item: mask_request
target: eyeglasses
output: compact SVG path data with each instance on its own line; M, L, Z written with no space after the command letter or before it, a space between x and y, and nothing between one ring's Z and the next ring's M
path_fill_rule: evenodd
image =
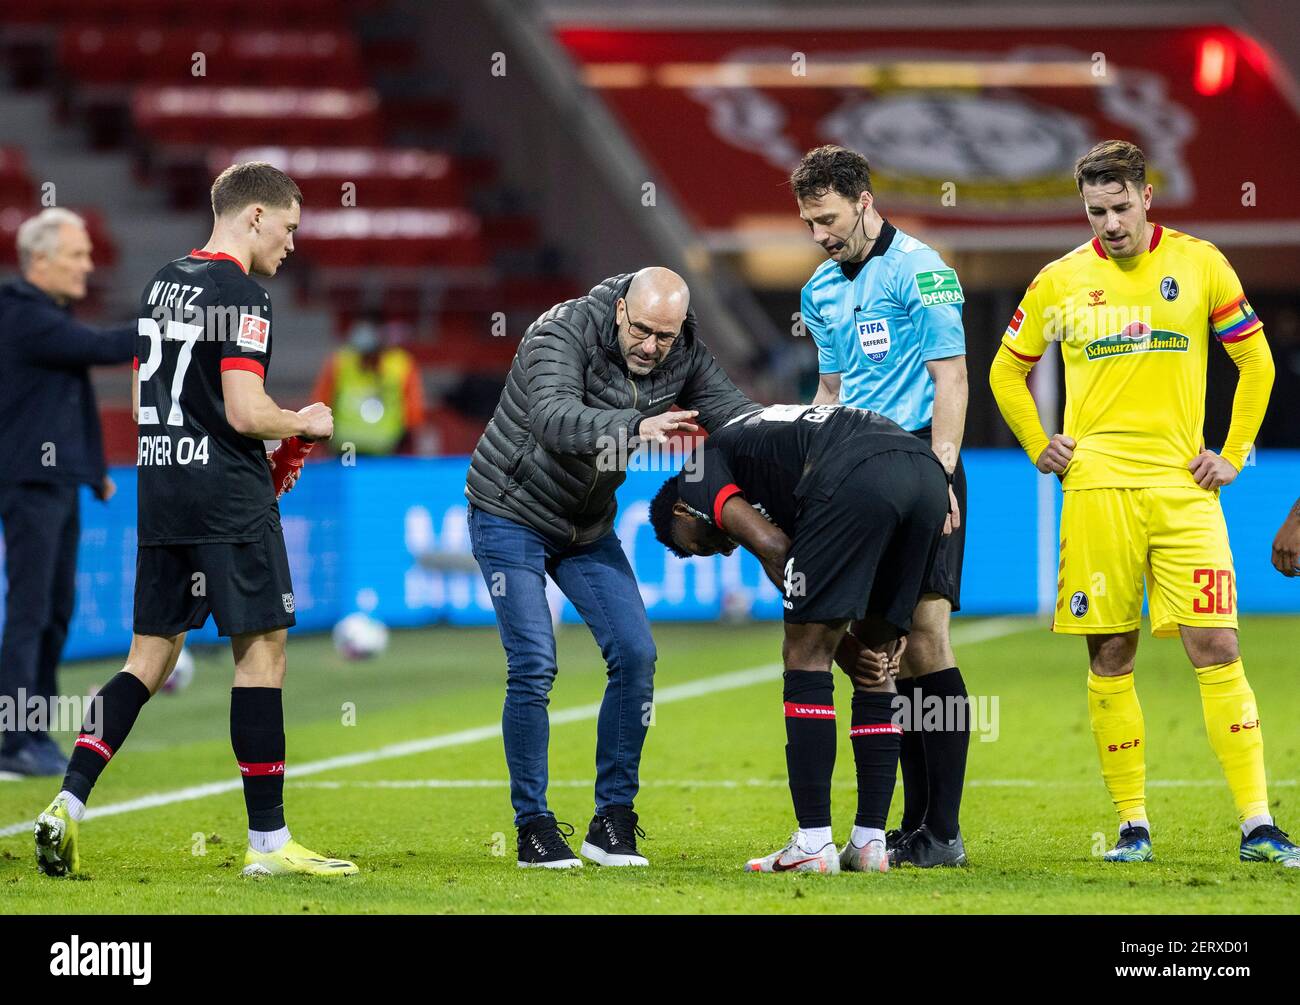
M648 338L654 337L659 348L669 349L681 334L679 333L656 332L644 324L632 320L625 307L625 312L630 328L640 336L636 341L643 341Z

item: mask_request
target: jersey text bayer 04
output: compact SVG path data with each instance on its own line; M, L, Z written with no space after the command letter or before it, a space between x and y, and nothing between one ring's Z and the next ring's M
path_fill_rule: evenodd
M241 368L265 378L271 354L271 306L268 294L230 256L193 252L164 266L145 287L139 312L136 363L139 386L138 452L138 544L151 545L256 541L278 509L262 441L239 433L227 422L222 385L222 371Z

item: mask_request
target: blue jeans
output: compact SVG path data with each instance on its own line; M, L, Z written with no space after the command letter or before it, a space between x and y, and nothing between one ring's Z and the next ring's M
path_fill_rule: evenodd
M470 506L468 518L472 549L491 594L507 662L507 681L502 726L516 826L547 813L549 721L546 707L557 670L554 632L545 590L548 573L573 604L596 639L606 663L608 680L597 721L595 804L598 815L615 806L632 807L638 788L639 763L650 717L656 652L639 586L617 536L612 531L590 545L560 549L528 527Z

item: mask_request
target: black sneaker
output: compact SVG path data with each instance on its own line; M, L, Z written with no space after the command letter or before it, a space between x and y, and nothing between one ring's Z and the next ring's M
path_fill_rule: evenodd
M918 829L905 836L891 852L890 859L891 866L910 865L920 868L963 866L968 863L960 833L952 840L941 840L932 833L926 824L922 824Z
M900 827L886 832L886 837L885 842L887 851L891 853L914 832Z
M1116 846L1102 855L1103 861L1120 862L1144 862L1153 860L1153 849L1149 830L1144 827L1124 824L1121 828Z
M638 852L636 842L638 837L645 837L644 831L637 825L638 816L630 807L610 807L607 815L594 815L580 850L582 855L595 863L605 866L648 866L648 860Z
M519 868L536 867L558 869L581 867L582 863L568 845L566 839L576 832L571 824L557 822L553 816L546 815L529 821L518 829L518 863Z

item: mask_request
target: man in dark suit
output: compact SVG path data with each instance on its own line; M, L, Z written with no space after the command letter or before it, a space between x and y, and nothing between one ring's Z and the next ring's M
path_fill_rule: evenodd
M50 208L23 223L17 240L22 278L0 287L0 520L3 524L7 589L3 639L0 643L0 699L16 711L19 728L6 731L0 741L0 771L26 776L63 774L68 760L46 730L57 704L57 671L74 606L79 525L79 485L88 484L99 500L108 501L116 488L107 474L95 396L88 372L90 366L128 363L133 357L135 324L102 331L81 324L69 315L69 304L85 297L87 275L92 271L91 242L81 218L66 209ZM27 716L34 701L45 703L45 716Z

